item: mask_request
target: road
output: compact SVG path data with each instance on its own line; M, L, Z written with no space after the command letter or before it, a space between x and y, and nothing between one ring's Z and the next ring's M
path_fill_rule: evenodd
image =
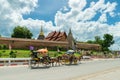
M109 73L108 71L112 72L110 71L114 70L113 71L116 69L120 69L120 59L111 59L109 60L102 60L86 61L82 61L81 64L75 65L65 65L57 67L43 68L31 69L27 66L23 66L7 67L0 67L0 80L88 80L89 79L87 79L88 78L92 78L90 79L89 80L96 80L98 79L92 79L93 77L96 77L97 78L97 75L101 76L101 73L102 75L104 71L104 75ZM117 78L118 79L116 80L120 80L120 76L119 79ZM98 80L103 80L104 79L100 79ZM88 77L86 78L86 79L83 79L86 77ZM114 79L110 79L108 80L112 80ZM120 73L119 71L118 73Z

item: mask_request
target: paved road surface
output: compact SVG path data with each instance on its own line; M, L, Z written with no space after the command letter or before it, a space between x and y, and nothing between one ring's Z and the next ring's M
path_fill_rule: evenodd
M107 77L108 75L106 74L112 75L112 71L115 71L117 68L119 71L116 71L117 74L118 72L120 76L120 63L120 59L112 59L110 60L103 60L87 61L82 61L82 63L78 65L64 66L65 65L58 67L43 68L35 69L30 69L30 68L26 66L10 67L0 67L0 80L84 80L82 79L87 80L120 80L120 77L119 77L116 79L98 79L105 76ZM101 76L101 74L104 74L104 76Z

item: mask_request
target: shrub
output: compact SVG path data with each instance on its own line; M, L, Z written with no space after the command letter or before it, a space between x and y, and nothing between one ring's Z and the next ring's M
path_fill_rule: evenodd
M16 53L12 51L9 53L10 57L11 58L16 58Z
M7 49L7 46L3 44L3 46L1 43L0 48L1 49Z

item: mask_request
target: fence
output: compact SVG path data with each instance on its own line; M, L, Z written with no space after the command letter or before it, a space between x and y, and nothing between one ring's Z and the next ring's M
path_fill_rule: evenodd
M30 65L30 59L32 58L0 58L0 66L5 66L18 65Z

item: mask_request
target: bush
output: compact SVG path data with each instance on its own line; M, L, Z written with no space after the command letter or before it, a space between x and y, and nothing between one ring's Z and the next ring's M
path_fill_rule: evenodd
M4 50L1 52L5 53L7 51Z
M5 45L0 45L0 49L7 49L7 46Z
M16 53L12 51L9 53L10 57L11 58L16 58Z
M3 49L7 49L7 46L5 45L3 45Z

